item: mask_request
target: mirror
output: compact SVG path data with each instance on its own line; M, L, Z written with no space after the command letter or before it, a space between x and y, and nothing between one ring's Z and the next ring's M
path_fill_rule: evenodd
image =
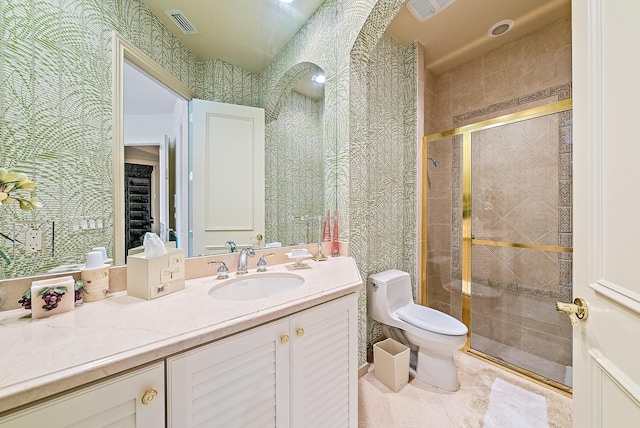
M334 209L334 205L325 204L325 168L332 163L325 161L326 150L323 134L324 102L324 70L312 63L301 63L291 68L281 77L282 89L270 99L265 126L265 228L253 232L263 234L263 240L250 243L256 248L276 241L286 246L317 241L318 216ZM201 215L201 211L194 208L193 201L189 201L186 215L180 212L167 216L182 197L179 190L168 193L170 189L179 189L181 177L167 172L168 184L163 187L156 171L163 160L162 149L166 139L170 153L180 153L187 140L182 141L179 129L180 111L186 112L185 101L132 65L125 63L124 76L124 128L125 164L129 169L149 170L151 190L148 197L131 196L149 202L143 213L125 209L125 244L127 249L141 244L143 233L132 232L139 223L165 240L177 240L180 247L187 248L180 243L187 234L186 218ZM233 196L235 179L224 183L224 195ZM219 204L219 209L228 211L233 215L234 203ZM159 170L174 171L177 158L173 155L171 164ZM247 169L243 165L236 165L229 169L240 174ZM239 245L245 242L238 236L235 240L231 231L231 239ZM223 249L209 250L206 255L229 250ZM135 178L125 178L125 189L130 180L140 180ZM161 204L165 204L166 210L159 209ZM143 221L139 214L145 214Z
M273 96L279 98L267 104L266 116L265 173L266 215L265 236L266 242L280 242L284 245L294 245L300 243L317 242L318 223L315 217L325 215L327 210L333 210L336 203L325 200L325 187L329 179L325 170L335 163L330 161L332 150L327 149L324 131L325 98L324 93L324 70L312 63L301 63L293 67L282 77L284 89Z
M324 101L326 92L321 83L312 81L325 72L315 63L303 62L294 65L284 72L266 97L265 104L266 127L265 132L265 164L266 222L263 242L279 242L285 245L316 241L318 227L308 218L336 210L336 159L335 134L325 132L335 121L335 114L326 111ZM122 56L155 79L179 93L182 88L171 86L176 83L170 75L160 68L141 60L144 54L136 53L136 48L123 41L125 48ZM186 99L195 97L184 90L181 96ZM178 224L178 241L189 232L180 232ZM329 55L329 64L335 64L335 56ZM183 212L190 213L192 208L187 204Z

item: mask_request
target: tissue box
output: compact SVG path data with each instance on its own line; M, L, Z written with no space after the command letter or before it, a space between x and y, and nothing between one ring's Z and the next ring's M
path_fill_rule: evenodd
M32 282L31 289L31 298L32 318L42 318L61 313L73 310L75 306L75 294L74 287L75 281L70 275L65 277L36 281Z
M151 258L146 258L143 253L131 255L127 256L127 294L136 297L149 300L177 291L184 289L185 281L184 252L183 249L167 249L168 254Z

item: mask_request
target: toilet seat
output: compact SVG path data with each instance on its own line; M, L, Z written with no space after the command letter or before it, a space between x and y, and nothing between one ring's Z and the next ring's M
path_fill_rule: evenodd
M418 328L440 334L453 336L466 335L468 331L467 327L457 319L439 311L423 306L415 304L410 304L397 310L396 314L398 318Z

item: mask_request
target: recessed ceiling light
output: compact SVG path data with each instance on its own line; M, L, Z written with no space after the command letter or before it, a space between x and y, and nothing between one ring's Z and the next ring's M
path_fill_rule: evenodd
M293 2L293 0L279 0L283 3L289 3Z
M325 75L323 74L317 74L319 75L314 75L312 79L315 82L321 84L325 83L326 79Z
M489 29L488 34L491 37L496 37L502 35L511 29L514 25L514 21L510 19L506 19L508 20L503 20L495 24Z

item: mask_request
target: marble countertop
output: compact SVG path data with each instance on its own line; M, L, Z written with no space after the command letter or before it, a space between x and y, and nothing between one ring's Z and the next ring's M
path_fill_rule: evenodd
M149 301L129 296L124 292L114 293L102 301L85 303L73 311L39 319L32 319L29 311L21 309L0 312L0 413L64 391L183 351L188 349L291 314L357 291L363 284L354 260L349 257L335 257L322 262L308 260L309 269L290 270L291 263L269 266L267 272L287 272L302 276L305 280L304 284L296 289L266 298L241 301L223 301L210 298L208 292L222 281L213 276L187 280L183 290ZM230 279L236 278L235 273L230 273Z

